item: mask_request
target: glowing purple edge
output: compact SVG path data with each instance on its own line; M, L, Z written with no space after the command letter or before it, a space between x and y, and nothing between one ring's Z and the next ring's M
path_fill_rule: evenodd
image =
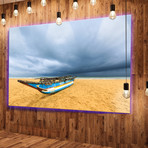
M132 35L133 27L132 14L128 14L126 15L131 15L131 56L130 73L130 112L128 113L112 112L97 111L93 111L77 110L63 109L59 109L45 108L33 107L13 106L9 106L9 78L9 30L8 33L8 44L7 61L7 87L6 85L7 89L7 96L6 94L7 100L6 98L7 103L5 104L7 104L7 108L10 109L26 110L39 111L43 111L60 112L73 112L88 113L105 114L132 114L132 97L131 92L133 89L132 85L131 87L132 81L132 76L131 72L132 68L131 69L132 65L132 61L133 45ZM32 24L30 25L25 25L20 27L30 26L34 26ZM88 19L97 19L95 18L85 18L85 20ZM69 21L73 21L81 20L83 19L79 19L75 20L71 20ZM100 18L104 18L104 16L100 16L102 17L98 17ZM123 16L124 14L120 15L117 16ZM40 24L33 24L36 25L42 25ZM49 22L48 23L42 23L45 24L49 24ZM15 27L11 27L11 28L15 28L16 26ZM67 21L63 21L66 22L70 20L68 20ZM50 22L50 23L54 23L52 22Z

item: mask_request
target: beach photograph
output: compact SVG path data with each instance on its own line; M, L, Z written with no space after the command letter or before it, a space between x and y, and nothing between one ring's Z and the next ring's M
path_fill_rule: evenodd
M130 97L126 99L123 95L123 86L126 81L126 72L127 74L127 81L130 85L130 72L131 50L131 15L127 15L128 42L127 63L125 57L125 30L124 21L125 16L119 16L114 22L108 18L103 18L89 19L76 21L64 22L60 27L55 24L47 24L10 28L9 33L9 90L8 105L15 107L30 107L37 108L70 110L83 111L109 112L124 113L130 113ZM126 68L125 64L127 64L127 69Z

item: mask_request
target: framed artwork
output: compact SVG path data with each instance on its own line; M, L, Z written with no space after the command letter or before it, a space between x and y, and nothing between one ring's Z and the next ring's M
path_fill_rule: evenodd
M10 28L9 31L9 80L8 103L8 107L28 107L53 110L61 111L104 112L126 113L130 113L130 98L126 100L123 96L123 85L125 81L125 24L125 16L123 15L118 17L114 20L110 20L108 17L102 18L90 19L74 21L64 22L59 26L54 23L20 27ZM131 50L131 15L127 15L127 20L128 38L127 42L128 46L127 59L127 64L128 82L130 83Z

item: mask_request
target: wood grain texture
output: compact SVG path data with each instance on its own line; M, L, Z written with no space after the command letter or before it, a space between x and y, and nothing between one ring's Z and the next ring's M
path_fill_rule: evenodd
M0 0L0 6L1 4L2 6L3 2L4 1L4 4L13 3L14 2L25 1L23 0L6 0Z
M57 0L47 0L48 5L44 8L41 7L40 0L31 0L32 2L33 13L29 16L26 12L26 5L27 1L22 2L18 2L19 8L19 16L16 18L12 15L13 11L13 4L8 4L4 6L4 11L6 14L7 25L4 27L0 24L0 129L5 129L8 131L52 138L58 138L62 140L67 140L84 143L98 144L103 146L120 147L130 144L136 147L140 147L142 148L148 144L148 97L145 96L145 83L148 78L148 24L148 0L128 0L128 13L132 13L132 53L131 84L132 114L99 114L85 113L63 112L55 112L32 109L26 110L8 109L6 100L7 88L7 65L8 57L7 59L8 47L8 33L9 27L55 22L57 9ZM110 9L110 5L111 1L105 0L98 0L96 5L94 7L90 5L89 0L79 0L79 8L76 12L72 8L72 0L60 0L60 6L63 21L90 18L103 17L108 16ZM124 0L115 0L117 16L124 14L125 8ZM0 11L2 14L2 8Z
M103 146L94 145L83 143L74 142L66 141L61 141L57 139L50 139L42 137L26 135L15 133L9 133L4 131L0 131L0 148L21 148L28 148L26 147L33 148L77 148L75 147L80 148L112 148L110 147L105 147L107 146L101 147Z

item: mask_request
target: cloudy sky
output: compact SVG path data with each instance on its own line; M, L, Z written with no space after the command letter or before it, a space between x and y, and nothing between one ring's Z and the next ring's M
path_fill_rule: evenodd
M9 33L9 77L31 77L54 76L59 76L71 74L78 76L85 77L121 77L125 76L125 23L125 16L119 16L113 21L108 18L109 17L103 18L91 19L75 21L65 22L60 26L58 26L54 23L50 24L38 25L24 27L10 28ZM128 77L130 74L130 63L131 41L131 15L128 15Z

